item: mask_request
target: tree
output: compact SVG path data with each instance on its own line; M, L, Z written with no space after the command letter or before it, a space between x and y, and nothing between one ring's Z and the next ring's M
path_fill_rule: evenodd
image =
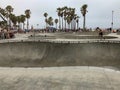
M6 15L6 11L2 8L0 8L0 17L7 23L6 19L5 21Z
M10 19L12 22L14 27L16 27L17 21L17 16L16 18L15 14L10 14Z
M67 16L66 20L67 20L68 27L70 30L70 24L71 20L69 16Z
M71 17L71 9L73 8L68 8L67 13L66 19L67 21L68 27L70 30L70 24L72 20Z
M79 28L79 15L76 20L77 26L77 31Z
M50 16L47 20L47 22L49 25L50 26L54 25L53 24L53 18L51 17Z
M27 20L27 31L29 28L28 29L29 26L29 20L31 12L28 8L26 11L25 9L25 13Z
M58 19L55 19L56 28L57 30L57 27Z
M62 19L62 31L63 29L63 23L64 17L63 19L64 11L63 13L64 8L61 8L60 16Z
M13 9L12 6L8 5L6 8L6 10L10 15L12 11L13 13Z
M66 26L67 14L68 10L67 6L64 6L63 8L64 12L63 10L64 15L65 25L65 29L66 31Z
M87 6L88 8L87 4L84 4L81 8L81 13L83 16L83 30L85 30L86 18L86 14L88 11L87 10Z
M6 17L6 13L5 9L1 8L0 9L0 13L5 17Z
M74 25L75 23L74 28L76 31L76 22L77 24L77 30L79 26L79 16L76 15L78 14L74 14Z
M25 15L22 14L20 17L21 17L21 21L23 24L23 29L24 31L24 27L25 23L24 23L26 19Z
M61 18L61 13L62 9L60 7L58 8L57 9L57 13L59 17L59 29L61 29L61 20L60 16Z
M8 20L10 28L11 26L10 14L13 12L14 8L13 10L12 6L8 5L5 9L6 9L6 15L9 15L7 16L9 20Z
M16 17L17 19L18 25L18 29L20 29L21 17L22 16L18 16Z
M46 24L46 29L47 27L47 18L48 14L46 13L44 13L45 20Z
M8 23L8 14L5 9L1 8L0 9L1 17L5 22L7 27ZM7 20L6 21L6 19L7 19Z

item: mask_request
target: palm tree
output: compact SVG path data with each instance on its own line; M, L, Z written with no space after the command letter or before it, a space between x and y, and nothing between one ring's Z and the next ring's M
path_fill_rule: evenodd
M44 13L45 20L46 24L46 29L47 27L47 18L48 14L46 13Z
M6 8L6 10L10 15L12 11L13 13L13 9L12 6L8 5Z
M13 10L12 6L9 5L5 8L7 12L6 15L9 15L7 16L9 20L8 20L10 28L11 26L10 14L13 12L14 8Z
M68 13L71 23L70 21L71 25L71 29L73 29L73 25L74 27L73 23L74 25L73 21L74 22L73 20L75 15L75 8L69 8L69 15Z
M73 17L74 21L74 26L73 24L74 27L75 32L76 30L76 26L77 14L74 14L74 19Z
M79 26L79 16L76 15L78 14L74 14L74 28L76 31L76 22L77 24L77 30Z
M76 19L77 27L77 31L79 27L79 18Z
M67 16L66 20L67 20L68 27L70 30L70 24L71 20L69 16Z
M5 21L6 11L4 9L0 8L0 16L5 22L6 20Z
M66 29L66 22L67 18L65 17L67 17L67 13L68 9L66 5L64 8L63 6L64 10L64 13L63 11L64 15L65 25L65 31Z
M8 25L8 19L9 16L6 10L2 8L0 8L0 12L3 17L5 22L6 22L6 25ZM5 20L6 18L7 20Z
M63 19L64 11L63 13L64 9L65 8L61 8L61 12L60 15L62 19L62 31L63 29L63 23L64 17Z
M26 19L25 15L22 14L20 17L21 17L21 21L23 24L23 29L24 31L24 27L25 23L24 23Z
M61 7L57 8L57 13L59 17L59 29L61 29L61 13L62 9L60 8Z
M12 22L14 27L16 27L17 21L17 16L16 18L15 14L10 14L10 19Z
M29 28L29 20L31 12L28 8L26 11L25 9L25 13L27 20L27 31Z
M16 17L17 19L18 25L18 29L20 29L21 17L22 16L18 16Z
M53 18L51 17L49 17L47 21L50 27L51 26L53 25Z
M83 16L83 30L85 30L85 24L86 18L86 14L88 11L87 10L87 6L88 8L87 4L84 4L81 8L81 13Z
M57 27L58 19L55 19L56 28L57 30Z
M5 9L1 8L0 7L0 12L5 18L6 13Z

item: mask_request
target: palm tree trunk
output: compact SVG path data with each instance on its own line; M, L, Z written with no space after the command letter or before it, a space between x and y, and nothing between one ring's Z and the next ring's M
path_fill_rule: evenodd
M24 29L24 22L23 24L23 31Z
M19 29L21 28L20 25L21 26L19 22Z
M9 26L11 29L11 21L9 17Z
M76 32L76 21L74 19L74 29Z
M56 24L56 30L57 28L57 22Z
M28 31L29 24L29 20L27 18L27 29Z
M59 18L59 29L61 29L61 24L60 15Z
M72 26L72 20L70 24L71 24L71 31L73 28L72 29L73 24Z
M62 18L62 32L63 30L63 16Z
M47 21L46 22L46 30L47 28L48 24L47 26ZM46 21L47 19L47 18L46 16Z
M68 27L70 31L70 24L68 24Z
M20 27L20 23L18 23L18 32L19 34Z
M66 19L65 21L65 31L66 29Z
M85 32L85 23L86 17L84 15L83 25L83 29Z
M79 28L79 20L78 18L77 27L77 31Z
M78 23L77 21L77 23L77 31L79 26Z
M3 19L6 17L3 17L0 13L0 17L5 21L7 20Z

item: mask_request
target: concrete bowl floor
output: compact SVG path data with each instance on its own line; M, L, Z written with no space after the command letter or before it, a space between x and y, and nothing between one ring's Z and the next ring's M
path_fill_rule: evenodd
M45 33L43 34L39 33L41 34L36 34L34 38L34 35L32 35L28 38L33 39L35 38L36 39L101 39L101 37L97 35L83 35L71 33L54 33L56 34L52 33ZM102 38L107 39L113 39L118 38L114 36L110 36L104 35L104 37Z
M120 90L120 71L116 71L111 69L100 68L96 67L52 67L50 68L0 68L0 90Z

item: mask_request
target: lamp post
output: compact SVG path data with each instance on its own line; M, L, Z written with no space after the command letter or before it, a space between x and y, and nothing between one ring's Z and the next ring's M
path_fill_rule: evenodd
M112 11L112 19L111 26L111 30L113 30L113 17L114 11Z

